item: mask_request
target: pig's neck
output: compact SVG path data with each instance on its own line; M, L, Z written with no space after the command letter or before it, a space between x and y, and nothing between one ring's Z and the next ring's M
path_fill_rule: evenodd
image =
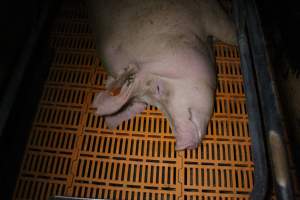
M167 53L163 56L161 56L156 60L149 62L141 63L139 67L146 75L147 73L166 78L177 79L186 79L198 81L204 81L210 84L214 87L215 83L215 68L212 61L208 55L206 55L202 52L198 51L194 49L188 49L182 51Z

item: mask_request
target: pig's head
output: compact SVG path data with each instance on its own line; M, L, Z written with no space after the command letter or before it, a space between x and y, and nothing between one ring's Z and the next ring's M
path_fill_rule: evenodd
M188 80L183 77L172 78L149 73L142 72L134 64L125 69L116 79L107 80L107 90L98 94L94 99L93 106L97 108L96 114L105 116L107 125L112 128L116 126L123 121L130 118L136 114L143 111L147 103L156 106L165 113L171 123L174 124L174 132L176 139L176 150L189 149L197 148L202 138L206 134L207 125L210 119L213 106L214 86L195 80Z

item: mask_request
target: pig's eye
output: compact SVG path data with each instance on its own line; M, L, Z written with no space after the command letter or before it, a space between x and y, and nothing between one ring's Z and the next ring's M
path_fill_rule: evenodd
M155 80L155 82L153 82L151 89L154 93L155 97L159 99L164 97L166 91L164 85L163 86L163 81L159 80Z
M157 98L161 98L161 94L162 96L161 91L162 93L160 86L158 85L157 84L155 88L154 86L154 96Z

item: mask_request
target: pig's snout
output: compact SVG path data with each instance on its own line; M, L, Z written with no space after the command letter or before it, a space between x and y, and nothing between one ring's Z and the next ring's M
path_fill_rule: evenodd
M178 126L175 127L176 146L175 147L176 150L193 149L197 148L200 142L200 140L198 132L196 128L191 121L188 121L184 122L180 122Z
M182 143L181 142L177 140L176 144L175 149L178 151L186 149L188 149L188 150L197 148L199 143L194 141L190 141L192 142L186 144Z

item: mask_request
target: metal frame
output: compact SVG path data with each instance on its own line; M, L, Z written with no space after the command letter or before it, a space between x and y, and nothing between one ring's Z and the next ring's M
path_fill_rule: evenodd
M255 167L255 183L251 198L255 200L265 199L268 187L268 175L266 151L264 139L266 141L269 157L271 161L272 171L274 175L276 196L278 200L294 200L291 181L288 169L287 152L283 143L284 127L282 121L282 116L278 104L277 92L272 78L273 74L267 59L265 43L257 9L254 0L248 0L244 1L238 0L234 0L233 4L234 8L234 15L237 28L239 48L240 49L241 67L245 83L245 91L247 99L247 105L249 117L249 127L253 144L253 151Z

